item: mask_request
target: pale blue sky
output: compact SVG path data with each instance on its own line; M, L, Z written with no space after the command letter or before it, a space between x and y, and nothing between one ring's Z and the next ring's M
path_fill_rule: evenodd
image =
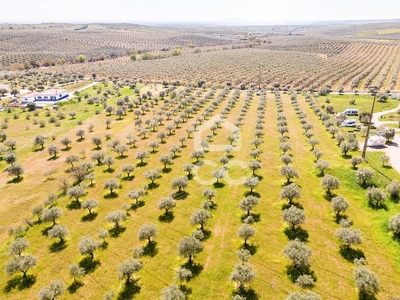
M215 22L227 20L240 20L249 22L268 23L290 23L290 21L350 20L392 19L400 17L400 0L303 0L231 0L227 1L219 0L62 0L1 0L0 23L25 22L82 22L126 22L139 23L144 21L159 22Z

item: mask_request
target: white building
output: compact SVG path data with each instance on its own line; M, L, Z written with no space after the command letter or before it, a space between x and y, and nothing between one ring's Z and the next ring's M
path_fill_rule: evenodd
M45 102L43 103L52 102L56 102L63 99L67 98L69 95L67 90L65 89L51 89L41 92L33 92L29 94L21 96L21 104L25 104L29 102Z
M10 89L9 85L3 84L0 83L0 89L5 89L9 91L10 91Z

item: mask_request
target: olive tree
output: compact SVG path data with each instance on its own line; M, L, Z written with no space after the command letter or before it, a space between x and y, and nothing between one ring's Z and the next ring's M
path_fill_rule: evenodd
M62 280L52 280L49 286L46 286L41 289L38 294L38 298L41 300L53 300L59 297L63 294L65 290L64 283Z
M89 198L81 204L81 208L84 209L88 209L89 214L91 215L93 212L92 210L98 207L98 201L94 199Z
M292 205L287 209L286 209L282 212L282 216L285 222L291 226L292 230L294 230L296 226L301 224L305 222L306 217L305 216L304 210Z
M283 199L287 199L289 200L289 204L292 204L293 199L298 198L300 198L301 194L301 190L300 186L295 183L292 183L283 187L280 193L280 197Z
M362 266L357 266L354 271L354 277L359 294L365 296L372 296L376 295L379 291L380 287L380 283L379 279L375 273L365 266L361 265Z
M69 233L68 229L63 225L61 224L56 224L58 225L54 225L48 232L48 236L51 238L58 238L60 239L60 243L64 242L64 236L68 235Z
M287 183L290 183L291 179L295 177L299 177L299 175L297 171L294 167L286 165L283 165L280 170L280 174L285 177L286 177L287 181Z
M249 162L248 166L252 171L252 175L254 178L255 174L255 171L262 168L262 166L260 162L256 160L251 160L253 161Z
M78 245L78 251L79 251L81 255L89 255L90 260L93 261L94 257L94 251L99 248L101 243L98 241L92 238L84 236L83 235Z
M324 175L325 170L329 167L329 161L323 160L318 160L315 164L315 168L320 170L322 176L323 175Z
M34 268L37 264L37 259L34 255L28 254L25 255L17 256L7 263L5 269L8 275L12 275L18 272L24 273L23 274L23 279L27 279L27 273L30 269Z
M190 163L186 163L182 166L184 167L182 168L184 172L188 172L188 175L186 176L190 176L195 166L196 165L194 165Z
M331 203L332 209L336 213L337 218L342 211L343 213L348 209L349 205L349 203L341 196L336 196L331 199Z
M57 156L58 153L59 155L60 150L58 146L52 144L48 146L48 151L49 155L50 155L54 158L58 157Z
M119 188L119 183L114 179L109 179L104 182L104 187L105 189L109 189L110 190L110 194L114 194L113 193L114 190Z
M356 177L356 178L362 186L366 186L368 181L372 179L374 175L374 171L372 169L368 168L360 168L357 170Z
M196 224L200 225L200 229L203 231L205 224L206 226L207 220L211 218L211 214L206 210L202 209L196 209L193 213L190 218L190 220L193 225Z
M293 162L293 160L291 156L287 153L284 153L280 158L282 162L286 165L288 165L288 164Z
M340 182L339 179L329 174L327 174L322 178L321 183L323 187L326 191L327 195L331 195L331 191L338 188L340 186Z
M258 203L259 201L259 198L252 195L250 195L239 201L239 207L244 211L246 211L248 217L249 215L250 217L251 211Z
M400 184L397 180L393 180L387 187L387 191L392 199L398 199L400 196Z
M239 286L239 289L243 289L244 285L249 283L255 279L256 275L253 269L250 264L245 264L237 263L234 268L229 278L230 280L234 282L238 282Z
M247 240L251 237L256 233L256 229L252 226L248 224L245 224L241 225L238 231L238 235L239 237L244 239L244 245L247 246Z
M133 274L138 272L141 268L142 270L143 264L137 259L131 258L121 263L118 267L118 279L125 279L127 284L129 283Z
M322 298L317 294L313 292L309 291L305 292L307 293L297 292L291 292L285 300L321 300Z
M161 292L161 299L164 300L185 300L186 298L186 294L182 291L179 288L176 284L173 283L168 286L164 288Z
M358 165L364 162L364 159L362 157L358 156L353 156L350 161L351 161L351 163L354 169L356 169L357 165Z
M357 229L345 228L340 228L336 233L337 238L346 246L347 250L349 250L351 245L361 244L362 240L361 232Z
M192 264L192 260L193 256L203 250L203 246L199 240L194 237L190 236L184 236L186 237L182 238L178 244L178 253L179 255L184 257L188 257L188 262Z
M249 250L242 248L237 251L237 256L239 260L240 260L242 264L244 264L250 260L251 256L251 254Z
M121 167L121 171L126 173L127 178L130 178L130 174L135 170L135 166L132 164L123 164Z
M118 211L113 211L109 213L105 216L105 220L109 222L114 223L114 228L118 229L120 225L120 222L126 220L126 214L124 211L116 210Z
M139 159L141 164L144 164L144 159L149 157L149 152L146 150L140 150L142 151L138 151L136 155L136 159Z
M46 138L44 136L40 135L36 135L33 140L33 143L34 147L39 146L42 148L40 149L44 149L44 145L46 142Z
M138 234L138 238L140 241L145 240L147 239L149 244L151 243L151 238L154 238L158 236L158 231L156 225L152 224L148 225L144 225L139 228Z
M174 178L171 183L171 186L173 189L178 188L178 192L179 192L183 189L181 188L186 188L188 186L189 182L187 178L188 177L176 177L178 178Z
M193 276L192 271L184 267L180 267L176 272L176 278L180 283L181 286L183 281L187 281Z
M75 198L76 202L78 203L80 202L79 199L80 198L86 195L86 192L84 186L81 184L74 186L69 188L67 191L67 195L71 198Z
M43 222L53 222L53 224L52 226L56 225L56 219L60 218L62 214L61 210L59 208L55 207L51 207L51 208L46 209L43 211L42 218Z
M154 169L156 170L149 170L145 172L144 171L144 176L145 178L150 180L152 185L154 184L155 178L156 180L159 176L160 178L160 170L158 169Z
M168 211L177 205L176 204L172 197L163 197L158 203L157 205L160 210L163 209L165 209L165 212L166 214L170 212Z
M400 213L397 214L389 219L389 229L396 235L398 235L400 232Z
M310 247L307 246L297 238L294 240L292 240L284 247L283 252L284 256L290 260L291 260L292 266L297 269L301 269L308 268L310 264L310 260L312 255L312 251Z
M21 256L24 251L30 246L29 242L24 238L20 237L18 237L10 244L9 248L8 255L14 255Z
M69 275L73 278L74 282L75 283L77 279L83 277L85 274L85 270L77 264L73 263L74 264L70 264L68 268L69 270Z
M130 190L127 195L129 198L134 199L135 199L135 203L138 204L139 202L140 197L144 196L146 193L147 192L143 189L139 189L135 190Z
M24 173L24 169L21 163L15 162L14 162L7 168L7 172L12 176L17 176L17 178L18 180L23 173Z
M374 207L378 207L382 205L385 201L387 196L385 192L378 188L374 187L369 187L367 190L366 194L369 204Z

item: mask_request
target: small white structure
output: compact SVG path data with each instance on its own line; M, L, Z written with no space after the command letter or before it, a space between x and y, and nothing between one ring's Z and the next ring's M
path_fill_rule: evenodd
M349 108L345 110L341 113L347 116L358 116L358 109L353 108Z
M9 85L3 84L0 83L0 89L5 89L9 91L10 89Z
M386 138L382 136L372 136L371 138L370 136L367 142L367 146L372 147L376 147L385 146L386 142Z
M30 102L56 102L66 98L69 96L68 91L65 89L51 89L41 92L33 92L29 94L21 96L21 102L22 104L26 104Z
M350 119L343 121L341 125L339 126L344 127L357 127L357 120L353 119Z

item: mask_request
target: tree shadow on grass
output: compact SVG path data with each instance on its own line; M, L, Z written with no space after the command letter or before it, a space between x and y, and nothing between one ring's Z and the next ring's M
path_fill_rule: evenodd
M167 174L171 172L172 170L172 168L163 168L162 171L162 173Z
M356 259L365 258L364 252L362 250L350 248L344 245L343 244L340 248L340 251L339 251L343 258L350 262L353 262L355 258Z
M135 211L139 208L144 206L145 205L145 201L138 201L138 202L131 205L131 209Z
M49 246L49 250L53 253L55 253L59 252L63 250L67 247L67 245L65 241L66 240L61 240L63 241L58 241L54 242Z
M137 286L137 281L129 281L131 282L126 282L123 289L118 295L116 299L119 300L126 300L133 299L135 295L140 293L141 288L138 284Z
M146 256L153 257L157 255L158 251L157 242L152 241L149 243L145 245L147 246L143 247L143 255Z
M252 213L249 215L245 214L241 216L241 221L244 222L245 222L245 219L249 218L247 217L251 217L253 218L253 222L256 223L261 221L261 215L259 214Z
M204 238L202 240L203 242L207 240L211 237L212 232L209 230L202 229L204 230L202 231L204 236Z
M108 248L108 242L105 240L103 240L100 246L101 249L104 250Z
M250 196L254 196L258 198L262 198L261 197L260 193L252 191L253 192L249 191L246 191L244 194L245 197Z
M15 177L10 180L7 181L7 183L19 183L23 180L23 176L19 176L21 177Z
M348 216L345 214L338 214L340 215L335 214L335 223L339 224L340 220L344 219L348 219Z
M323 197L325 197L323 198L330 202L332 199L333 198L338 195L335 195L337 194L330 192L332 193L327 194L329 193L324 193Z
M262 181L264 177L261 175L255 174L255 178L256 177L260 180L258 181Z
M45 228L41 231L43 236L48 236L48 232L51 228L52 229L53 226L50 226Z
M215 182L214 184L213 182L213 187L217 189L219 189L225 187L225 184L221 182Z
M60 157L56 156L52 156L48 158L47 161L54 161L58 159Z
M110 237L116 238L120 236L120 234L126 231L126 228L124 227L118 226L120 227L115 227L110 230L109 229L109 233Z
M184 264L180 266L190 270L192 273L192 278L197 277L202 271L204 269L202 265L198 264L197 264L194 262L188 263L190 262L187 262Z
M256 300L260 299L260 296L255 292L256 291L250 288L248 289L243 288L239 288L239 289L232 292L232 297L238 295L248 300Z
M299 276L304 275L308 275L312 276L315 282L317 281L317 278L314 271L312 271L309 267L305 268L296 268L290 265L290 266L287 267L286 272L286 273L291 281L293 282L291 283L295 283L295 282Z
M358 300L377 300L377 298L373 295L368 295L363 293L359 293L358 298ZM395 299L399 299L397 298L392 298Z
M105 199L113 199L118 198L119 194L113 191L114 192L109 193L105 195L104 196Z
M292 206L294 206L300 209L304 210L304 208L300 203L296 202L291 201L293 202L291 204L287 203L284 203L281 208L282 211L286 209L288 209Z
M81 209L81 203L79 201L75 200L73 201L68 204L67 204L66 208L70 210L77 210Z
M67 289L70 294L76 293L76 291L81 287L85 285L80 281L76 280L74 282L69 285Z
M291 240L298 239L303 242L307 242L309 237L308 231L300 227L295 227L294 229L291 227L286 227L284 231L285 235Z
M20 291L27 289L34 285L36 281L36 276L34 275L27 275L25 279L22 275L13 278L7 281L7 283L3 290L4 293L10 293L13 289L17 289Z
M155 189L159 187L159 184L158 184L154 182L153 182L149 184L148 187L149 190Z
M87 222L92 221L98 216L98 213L97 212L93 212L90 214L88 214L81 217L81 221L83 222Z
M91 258L89 257L85 257L80 261L78 265L82 268L84 269L86 274L93 273L96 269L96 268L100 266L101 264L99 260L91 260Z
M171 223L174 219L175 217L173 213L171 212L165 212L164 214L159 216L158 219L160 222L167 223Z
M112 173L116 170L112 168L108 168L104 170L103 169L103 173Z
M244 249L248 250L252 256L253 255L257 252L259 246L248 244L242 244L244 245L240 248L239 249L243 248Z
M188 174L185 176L189 179L187 180L191 180L195 177L194 176L193 174Z
M129 175L131 176L126 176L122 178L121 179L121 180L126 181L131 181L136 177L133 175Z
M183 200L187 198L189 194L188 192L181 190L182 191L178 191L171 194L171 197L175 200Z
M136 164L136 167L143 167L147 165L149 163L145 162L140 162Z

